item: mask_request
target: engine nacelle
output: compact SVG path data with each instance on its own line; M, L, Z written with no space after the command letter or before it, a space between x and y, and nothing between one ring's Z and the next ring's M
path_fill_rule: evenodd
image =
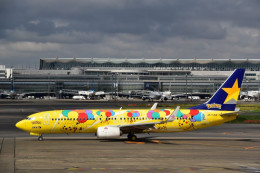
M113 138L120 138L121 134L120 129L119 127L111 126L105 126L101 127L98 127L97 130L97 137L100 138L104 139Z

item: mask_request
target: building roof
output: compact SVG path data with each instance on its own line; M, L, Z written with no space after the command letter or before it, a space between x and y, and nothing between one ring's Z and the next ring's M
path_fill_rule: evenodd
M101 63L99 64L106 63L120 64L125 63L136 64L140 63L155 64L159 63L168 64L176 63L185 64L195 63L200 64L217 63L215 64L222 63L226 63L228 62L236 64L246 63L255 64L260 64L260 59L195 59L197 58L191 59L164 59L160 58L156 59L140 58L141 59L131 58L41 58L40 60L41 62L52 63L56 62L67 63L73 62L84 63Z

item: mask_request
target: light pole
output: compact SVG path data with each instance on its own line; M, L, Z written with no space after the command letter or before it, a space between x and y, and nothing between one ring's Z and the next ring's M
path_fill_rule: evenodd
M192 74L190 74L191 80L191 100L192 102L192 97L193 87L192 78Z
M188 99L187 90L187 72L186 75L186 101Z
M258 75L258 101L260 101L260 75Z
M118 99L119 86L118 81L118 74L120 73L116 73L116 87L117 95L116 99Z
M48 99L50 99L50 73L48 73Z
M118 73L113 73L112 75L112 79L114 82L114 94L115 100L117 100L118 94L118 81L117 77Z

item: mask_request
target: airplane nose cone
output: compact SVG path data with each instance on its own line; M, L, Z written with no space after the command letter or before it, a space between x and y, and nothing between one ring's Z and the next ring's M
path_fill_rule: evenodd
M20 129L23 130L27 129L26 128L26 121L22 120L23 121L19 121L18 124L17 122L15 126Z

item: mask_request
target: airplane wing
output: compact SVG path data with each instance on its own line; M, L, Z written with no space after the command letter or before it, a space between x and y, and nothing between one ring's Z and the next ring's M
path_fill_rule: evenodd
M150 110L155 110L157 108L157 104L159 103L155 102L157 103L154 103Z
M143 132L143 130L146 130L151 128L155 128L155 124L159 124L162 122L152 122L150 123L142 123L130 124L119 126L121 131L124 133L133 132L137 133L139 132Z
M177 107L168 118L167 120L163 121L154 122L144 123L138 123L123 125L119 126L123 133L133 132L138 133L138 132L142 132L143 130L154 129L156 124L161 124L169 122L172 122L176 116L178 112L180 107L178 105Z

